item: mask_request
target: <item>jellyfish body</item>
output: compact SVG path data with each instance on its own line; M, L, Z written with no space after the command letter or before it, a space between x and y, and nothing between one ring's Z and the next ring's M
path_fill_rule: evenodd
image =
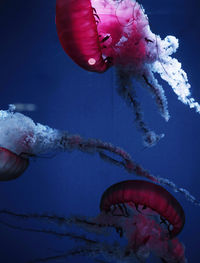
M144 142L146 146L153 146L164 134L157 135L147 127L143 120L139 103L136 99L136 94L132 79L136 79L136 85L147 87L155 99L161 115L168 121L169 115L166 98L162 87L155 78L154 73L159 73L161 77L169 84L177 95L179 100L200 112L200 105L191 97L190 90L190 85L188 82L186 73L182 70L181 65L177 59L171 57L178 47L178 40L172 36L168 36L163 40L151 32L148 21L148 17L145 15L144 10L135 0L125 0L121 1L111 0L56 0L56 24L59 40L66 53L80 66L86 70L101 73L105 71L114 64L117 73L118 93L134 110L138 126L144 136Z
M40 228L35 229L32 227L25 228L8 224L8 227L27 231L44 233L61 237L67 237L81 243L81 246L77 246L71 250L60 252L53 256L37 259L33 262L44 262L59 259L65 259L71 256L81 255L98 259L102 257L108 262L145 262L151 253L160 258L163 263L187 263L184 253L184 246L176 237L183 228L185 221L184 211L179 203L170 193L160 186L150 182L138 180L130 180L121 182L111 186L103 193L100 203L100 214L94 218L89 218L82 216L63 217L55 214L21 214L6 210L0 210L0 216L7 216L24 220L34 219L35 221L41 220L51 224L53 223L60 227L60 231ZM115 236L115 241L113 244L110 239L108 244L106 241L105 236L113 235L113 229L119 234L119 238ZM99 236L92 239L85 234L92 233ZM72 226L77 228L80 232L70 232ZM124 238L127 242L118 242L120 238ZM1 224L7 225L5 221L1 221ZM100 236L104 237L102 242Z
M184 254L184 246L180 243L176 237L182 231L185 221L185 217L184 212L180 204L170 193L160 186L150 182L138 180L130 180L114 184L106 190L102 196L100 206L101 214L95 221L102 224L113 225L117 229L121 228L121 236L125 235L128 240L128 245L129 249L134 251L138 258L145 260L151 252L155 253L163 262L174 263L186 262Z
M29 163L29 159L24 156L22 156L18 155L11 151L5 148L1 147L0 148L0 181L6 181L15 179L21 175L22 175L24 171L28 168Z

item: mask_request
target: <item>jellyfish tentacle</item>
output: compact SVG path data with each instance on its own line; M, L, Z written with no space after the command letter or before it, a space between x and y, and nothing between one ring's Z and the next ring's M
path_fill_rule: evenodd
M120 157L124 160L130 160L131 158L129 154L119 147L117 147L113 145L110 143L104 142L100 140L96 139L89 139L87 140L82 138L78 135L70 135L66 133L63 133L63 135L61 139L60 140L60 147L64 149L62 150L72 150L77 149L84 152L91 153L106 151L112 153L113 153Z
M100 157L106 161L110 162L111 163L120 166L122 166L127 172L137 174L135 175L140 176L148 179L154 182L159 182L158 179L156 179L158 178L151 174L141 166L136 163L131 159L125 159L122 161L120 161L116 160L102 152L99 152Z
M135 114L135 121L138 126L139 130L141 131L144 136L144 145L148 147L154 146L164 135L162 134L158 135L153 131L150 130L144 121L143 118L141 110L140 105L136 98L136 93L134 88L133 87L131 79L131 73L124 72L124 70L120 69L117 70L118 86L118 92L120 96L124 99L129 106L131 105L132 108Z
M118 216L127 217L129 216L126 206L123 204L117 203L119 204L115 204L114 207L114 208L113 210L109 209L109 211L106 212L112 212L110 213L114 216ZM121 213L116 213L114 212L118 209L117 208L119 209Z
M114 164L119 166L123 166L124 168L124 164L125 165L123 161L120 161L116 160L113 158L109 156L103 152L100 151L99 154L100 158L101 158L106 161L111 162L109 163Z
M127 214L125 213L123 205L119 203L118 205L117 203L117 206L121 212L121 214L116 215L118 216L122 216L127 217Z
M41 258L35 259L28 262L28 263L32 263L47 262L57 260L62 260L66 259L71 256L82 255L82 256L86 255L95 251L94 249L90 248L91 249L84 247L83 248L79 248L72 250L70 250L62 254L60 254L52 256Z
M96 262L104 263L111 262L123 262L129 260L129 262L135 262L136 257L131 252L129 253L127 252L127 248L122 248L117 244L110 244L112 245L98 243L97 245L91 246L83 246L75 249L69 250L67 252L53 256L46 257L33 260L28 262L29 263L47 262L55 260L64 259L66 259L71 256L74 256L79 255L94 258ZM100 256L106 259L107 261L98 259L99 255Z
M72 232L60 232L53 230L39 229L35 228L25 227L17 226L13 224L11 224L2 220L0 220L0 224L12 229L17 230L29 232L43 233L49 235L53 235L57 237L62 238L67 237L76 240L80 242L88 243L89 244L94 244L98 242L94 240L88 238L83 235L78 235Z
M13 217L24 219L36 219L47 220L58 223L59 225L63 223L67 224L67 223L71 224L73 220L72 218L68 218L64 217L51 215L47 214L39 214L35 213L31 214L25 213L16 213L12 211L6 209L2 209L1 211L0 209L0 215L7 215Z
M139 209L139 204L137 203L135 203L135 207L138 213L142 213L141 212Z
M86 237L85 236L70 232L58 232L53 230L49 230L29 228L17 226L6 222L0 219L0 224L1 224L12 229L23 231L33 232L54 235L58 237L67 237L85 244L83 247L79 247L75 249L69 250L67 252L53 256L41 258L36 259L29 261L29 263L44 262L52 261L58 259L65 259L70 256L80 255L85 256L93 257L95 258L100 255L103 255L107 260L112 261L118 257L122 258L123 263L123 258L127 258L129 255L126 255L125 250L124 250L116 244L112 245L106 244L101 244L101 242L95 239L91 239ZM123 230L121 226L105 224L93 223L89 221L85 220L79 220L79 225L76 221L76 226L84 226L84 227L89 225L91 231L91 227L106 228L110 227L115 229L118 234L122 237L123 235ZM9 212L9 215L14 215L23 218L21 219L26 219L30 218L29 215L23 214L17 214L13 212ZM39 214L35 219L39 219ZM66 221L74 221L70 219ZM106 261L101 261L104 262Z
M111 209L111 214L114 216L116 216L115 212L117 208L117 207L118 206L114 205L112 211Z
M130 215L127 208L125 203L122 203L122 208L123 206L124 213L126 217L129 217Z
M184 196L188 201L198 206L200 206L200 201L196 198L187 190L176 185L171 181L169 179L163 178L159 176L154 176L154 175L150 173L141 166L136 163L131 159L124 159L124 161L118 161L112 158L101 152L99 153L101 158L116 165L122 166L124 169L130 173L133 173L141 177L147 178L148 179L161 185L170 187L174 192L178 192Z
M149 130L149 129L146 124L143 120L140 104L137 100L136 97L137 96L133 94L136 92L132 89L132 90L128 92L128 97L133 107L135 114L135 120L138 125L139 129L141 130L144 135L144 145L148 147L151 147L155 145L160 139L164 137L164 134L157 135L154 131Z
M63 225L66 227L71 227L72 225L83 228L84 229L92 229L94 230L98 228L101 229L106 228L115 229L117 233L119 233L120 237L123 236L123 230L121 226L117 224L113 223L109 223L97 222L94 220L92 220L85 218L77 216L69 217L61 217L57 215L41 214L31 214L21 213L23 214L13 212L8 210L0 210L0 215L6 215L11 217L12 218L18 218L26 221L30 219L39 220L44 220L48 222L53 223L52 222L59 226ZM54 230L49 230L27 227L16 226L16 225L6 222L0 219L0 224L12 229L30 232L34 232L43 233L49 235L53 235L59 237L65 237L73 239L82 242L82 241L89 244L96 243L98 241L87 238L85 235L77 235L76 233L65 231L62 232ZM96 233L99 234L98 230Z
M153 73L149 70L142 74L142 77L149 88L151 93L152 93L155 98L155 100L161 115L166 121L168 121L170 117L168 110L168 106L167 99L166 99L164 90L161 85L159 85L157 80L155 78Z

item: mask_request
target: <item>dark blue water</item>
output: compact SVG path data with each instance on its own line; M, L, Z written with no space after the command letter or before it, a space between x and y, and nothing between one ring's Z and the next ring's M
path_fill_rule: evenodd
M171 117L168 123L161 119L153 100L146 90L138 90L139 98L143 108L145 118L150 126L158 133L165 133L165 137L154 148L144 149L142 144L141 135L134 126L131 111L117 94L113 68L103 74L89 73L78 67L64 54L57 37L55 22L55 1L23 0L3 0L0 4L0 14L1 36L0 47L1 83L0 90L1 98L0 103L1 109L7 109L7 105L11 103L34 103L38 107L36 112L24 112L36 121L58 129L67 130L71 133L77 133L86 138L99 138L104 141L108 141L123 148L130 153L135 160L154 174L170 179L178 185L187 189L194 195L200 198L200 157L200 115L178 101L176 96L168 85L162 81L168 100ZM89 216L96 216L99 212L99 203L101 195L106 188L114 183L131 178L125 171L101 160L97 157L78 152L58 154L55 158L33 160L25 174L16 180L0 184L0 209L5 208L16 212L27 213L49 213L68 216L74 214ZM199 4L197 0L186 1L176 0L165 1L151 0L143 0L142 3L149 17L152 31L163 37L170 34L176 36L180 41L180 47L175 55L182 64L188 75L194 97L200 102L199 74L200 70L199 51L200 35ZM35 258L56 254L52 249L64 251L72 245L68 239L58 239L44 234L25 232L8 228L0 224L0 263L23 263ZM173 193L183 206L186 216L186 226L178 238L185 244L187 259L192 263L199 263L200 207L194 206L180 195ZM83 257L70 258L70 262L94 262ZM23 225L22 221L15 219L16 224Z

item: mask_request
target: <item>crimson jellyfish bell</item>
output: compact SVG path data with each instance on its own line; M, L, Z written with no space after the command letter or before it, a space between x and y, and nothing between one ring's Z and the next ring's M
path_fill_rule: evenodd
M0 148L0 181L6 181L15 179L21 175L28 167L29 163L29 159L22 155L18 155L15 153L5 148L1 147Z
M60 41L65 51L78 65L87 70L92 71L99 72L103 72L107 70L109 66L109 63L103 59L102 54L97 28L95 17L97 18L98 16L95 11L91 4L91 0L71 0L67 1L63 0L56 1L56 23L58 35Z

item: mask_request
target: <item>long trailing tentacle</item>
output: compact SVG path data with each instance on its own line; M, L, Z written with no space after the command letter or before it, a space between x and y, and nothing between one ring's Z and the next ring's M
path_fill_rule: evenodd
M157 176L157 177L151 174L141 166L129 160L125 163L120 161L118 161L109 156L105 155L104 153L100 153L100 157L108 161L109 162L113 163L122 167L127 171L132 174L132 173L137 175L148 179L157 183L161 185L170 187L174 192L177 192L181 194L190 202L196 205L200 206L200 201L196 198L187 190L183 188L179 187L174 183L168 179Z
M131 156L125 151L121 148L114 146L110 143L108 143L98 140L93 139L85 140L79 136L73 135L63 134L60 144L63 150L72 150L76 149L80 150L84 152L93 153L97 152L101 158L113 164L121 166L127 171L132 174L145 178L162 185L171 187L174 192L178 192L184 195L186 199L195 204L200 206L200 201L198 200L185 189L180 188L168 179L163 178L158 176L157 177L153 175L138 164L132 160ZM123 159L120 161L109 156L107 153L112 153Z
M112 223L112 224L97 222L93 219L89 219L85 217L81 216L63 217L57 215L43 214L39 214L17 213L9 210L3 209L4 210L0 210L0 215L3 216L8 216L12 218L28 221L26 220L35 220L47 223L53 223L58 226L62 225L66 227L71 227L72 225L78 227L91 230L97 234L99 234L99 229L101 229L101 234L103 233L103 229L108 228L116 230L116 232L120 234L120 236L123 235L123 231L120 225ZM85 235L78 235L74 233L66 231L62 232L50 229L50 230L32 228L28 227L23 227L11 224L0 219L0 224L13 229L17 230L33 232L42 233L49 235L53 235L58 237L60 238L65 237L73 239L78 241L82 241L88 244L97 243L97 241L86 238ZM104 233L107 234L107 231Z
M28 263L48 262L56 260L61 260L67 259L72 256L76 256L79 255L89 257L95 259L96 262L106 263L109 262L125 262L123 261L130 262L142 262L137 260L134 254L130 252L125 248L123 248L116 244L104 244L98 243L97 245L91 246L84 246L73 249L61 254L58 254L54 256L51 256L37 259L29 261ZM106 260L98 260L99 256L105 259Z
M141 108L139 103L136 98L137 98L136 93L134 89L129 89L128 93L128 97L133 107L135 114L135 119L136 123L138 123L139 128L142 132L144 135L144 145L148 147L154 146L160 139L164 137L164 134L157 135L154 131L149 130L149 129L143 119Z
M100 256L108 261L103 260L97 261L105 263L109 261L109 262L114 260L118 262L124 262L124 258L131 260L136 257L131 252L127 253L127 247L123 247L119 246L116 242L113 244L102 242L94 239L90 239L82 235L77 234L69 232L58 232L54 230L50 230L38 229L22 227L11 224L4 221L0 220L0 224L1 224L12 229L23 231L33 232L54 235L58 237L67 237L76 241L82 242L85 245L82 247L78 246L77 248L52 256L34 259L29 261L28 263L47 262L62 259L66 259L69 257L79 255L84 256L91 257L95 259ZM19 217L23 219L31 219L33 215L33 218L39 219L41 215L37 215L19 214L8 212L7 216L8 215L15 216ZM89 221L82 221L81 223L86 225L90 223ZM48 215L44 218L48 219ZM41 218L44 219L43 215ZM6 214L6 211L3 212Z
M96 257L103 252L105 253L107 251L102 251L97 247L91 248L93 247L78 247L78 248L70 250L67 251L67 252L59 254L52 256L51 256L40 258L35 259L28 262L26 263L31 263L48 262L58 260L65 260L69 257L75 256L79 256ZM99 262L105 263L107 262L102 260L100 261L96 261Z
M168 105L167 100L165 96L164 90L161 85L160 86L157 80L158 79L155 79L154 75L151 70L146 70L146 72L144 72L142 76L144 84L145 87L149 88L150 91L155 98L155 100L161 115L166 121L168 121L170 117L168 110Z
M102 159L103 159L112 163L113 164L122 166L129 172L134 173L139 176L144 177L155 182L158 182L155 176L151 175L148 171L142 168L142 167L132 160L131 156L125 151L121 148L113 145L110 143L104 142L100 140L94 139L87 139L89 140L84 139L77 135L73 135L63 134L62 138L60 143L63 150L72 150L76 149L84 152L91 153L98 153ZM121 159L120 161L109 156L111 153L116 155L116 157L120 157Z
M142 114L140 107L140 105L136 98L136 93L132 86L131 75L127 72L121 69L117 69L117 74L118 92L120 96L124 99L129 106L131 106L135 114L135 118L136 124L137 124L139 129L142 133L144 137L144 142L145 146L149 147L153 146L164 136L163 134L159 135L155 134L155 132L150 130L145 122L144 122Z
M12 229L17 230L28 232L43 233L49 235L53 235L60 238L66 237L77 241L86 243L87 244L96 244L97 242L98 241L94 240L88 238L84 235L78 235L74 233L65 231L66 232L60 232L53 230L39 229L28 227L23 227L19 226L6 222L2 220L0 220L0 224ZM18 214L18 219L20 216L20 214ZM39 214L37 218L38 220L39 218ZM30 216L29 218L31 218ZM55 217L56 219L56 216Z
M75 256L80 255L85 256L83 255L87 256L86 255L88 256L90 253L94 253L95 250L91 248L90 249L88 248L78 248L76 249L67 251L67 252L60 254L52 256L51 256L40 258L35 259L28 262L28 263L32 263L47 262L58 260L64 260L71 256Z
M94 153L102 152L103 151L115 154L116 156L120 157L124 160L128 160L131 159L130 155L125 151L121 148L113 145L110 143L102 141L98 139L85 139L81 137L78 135L71 135L63 133L63 135L60 141L60 146L64 151L69 150L74 150L76 149L80 151L93 154Z
M144 256L139 253L132 248L128 245L124 246L124 247L115 242L113 244L102 242L101 240L88 238L84 235L65 231L63 232L59 232L55 230L46 230L41 228L25 227L17 226L13 224L4 221L0 219L0 224L9 228L17 230L48 234L49 235L53 235L57 237L66 237L76 241L81 242L84 246L82 247L78 246L77 248L61 253L57 254L57 255L40 258L29 261L29 263L44 262L52 261L58 259L66 259L71 256L79 255L84 256L95 258L101 256L109 261L124 262L124 260L128 260L128 262L136 262L132 259L137 259L136 263L137 262L144 262ZM99 234L104 234L102 228L114 227L121 238L123 235L123 229L117 228L114 224L109 225L109 222L115 223L112 221L107 221L103 216L103 224L99 224L100 221L96 218L93 219L93 221L79 217L69 218L64 218L66 223L69 227L68 223L71 222L70 226L73 224L80 229L80 227L84 229L86 234L90 232L97 233L96 228L100 230ZM162 258L166 258L166 262L171 262L171 259L180 258L177 262L186 262L184 256L184 249L181 243L176 239L172 239L173 246L167 243L164 238L163 241L167 246L167 255L165 249ZM1 210L0 214L3 215L20 218L21 219L46 219L48 223L48 220L54 218L56 223L61 218L56 216L40 215L32 214L34 215L24 214L20 214L5 210ZM183 253L183 254L177 253L177 248L175 247L181 248Z

